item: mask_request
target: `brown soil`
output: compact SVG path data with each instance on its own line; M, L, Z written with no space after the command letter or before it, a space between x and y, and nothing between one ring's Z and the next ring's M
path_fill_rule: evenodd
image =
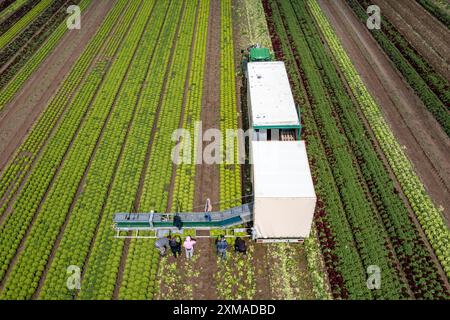
M265 300L272 299L272 291L270 283L270 276L269 278L270 270L270 266L268 262L267 253L267 249L266 245L262 244L254 244L253 263L255 270L256 291L254 299L259 300Z
M38 117L45 108L63 80L70 73L71 68L95 33L115 1L101 0L93 1L82 15L83 26L81 30L68 30L52 53L44 60L36 71L29 78L10 103L6 105L0 116L0 169L2 169L8 160L27 134Z
M433 67L450 81L450 31L436 19L419 4L415 1L396 0L396 1L376 0L373 2L380 7L382 13L395 27L418 51Z
M405 204L410 217L412 218L422 239L427 247L435 263L439 273L447 288L450 288L450 285L443 269L440 263L435 254L434 250L430 244L406 196L403 191L399 182L392 169L389 165L389 163L383 152L381 147L376 139L375 135L372 130L369 124L365 118L361 110L358 111L359 116L368 130L368 133L373 143L391 178L394 184L396 190L398 190L400 197ZM356 99L352 93L348 83L345 83L347 90L350 94L352 101L356 104L358 103ZM322 39L331 55L331 50L322 36ZM338 72L342 78L345 78L343 73L338 68ZM408 286L408 290L410 293L410 289ZM373 200L371 196L372 204ZM401 275L404 275L403 271ZM335 61L336 65L338 63Z
M207 130L213 128L220 129L220 32L220 2L217 0L210 1L210 11L208 25L207 47L204 80L204 87L202 101L202 107L201 118L203 129L203 133ZM214 210L218 210L218 202L220 201L219 190L219 169L217 164L207 164L203 163L196 166L194 207L198 207L204 204L207 198L210 198ZM208 142L203 142L203 150L210 143Z
M359 21L348 6L344 2L319 0L320 5L330 20L362 79L380 106L386 120L400 144L405 146L405 152L413 164L427 191L437 206L445 207L445 214L449 219L450 213L450 200L448 196L450 188L450 164L448 160L450 156L450 140L413 91L404 81L391 62L379 47L366 28Z
M215 253L213 252L214 242L212 238L197 238L197 243L194 249L194 258L190 261L187 260L183 248L181 254L178 258L174 258L171 252L168 253L169 257L167 257L165 269L170 264L176 264L175 269L165 274L159 274L162 280L159 293L156 298L161 300L178 299L209 300L214 300L218 299L216 293L214 282L214 276L217 271L217 265ZM198 235L207 235L209 231L200 231ZM168 281L176 279L174 283L166 284L164 280Z

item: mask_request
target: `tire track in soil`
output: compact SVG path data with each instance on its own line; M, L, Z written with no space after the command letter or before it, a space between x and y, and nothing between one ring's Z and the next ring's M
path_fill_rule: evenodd
M447 224L449 224L450 208L449 188L450 178L450 164L446 159L450 158L450 140L443 132L418 98L406 84L387 58L364 27L359 23L351 10L345 3L319 0L319 4L331 23L365 84L378 103L383 113L384 117L400 144L406 146L406 153L427 191L437 206L443 205Z
M221 9L219 0L210 0L210 8L206 49L206 60L204 72L203 92L202 101L201 119L204 132L209 129L214 128L220 128L220 60L221 56L220 47L220 25ZM198 238L196 247L198 258L193 268L200 271L199 276L192 285L194 289L193 295L193 299L198 300L208 300L217 299L214 283L214 275L217 271L217 263L212 249L214 245L213 239L209 238ZM202 161L202 164L196 165L196 170L194 200L194 207L199 208L205 203L206 198L210 198L212 205L218 203L220 199L219 192L219 171L218 164L207 164ZM198 232L200 236L209 236L210 232L207 230ZM208 143L202 142L202 151ZM213 211L218 209L213 207Z
M144 166L142 170L139 185L134 204L134 211L138 212L139 205L141 200L145 178L148 167L154 139L164 96L165 96L168 85L168 80L170 73L171 67L173 63L175 50L177 41L178 40L181 23L180 22L183 16L186 6L186 1L184 1L181 9L176 31L172 45L168 63L165 74L159 101L156 113L155 112L154 120L149 141L151 141L148 146ZM120 263L113 295L113 299L117 300L119 295L120 285L122 283L125 266L131 241L131 238L125 238ZM126 235L130 236L132 232L131 231ZM167 8L168 12L170 7Z
M77 129L68 147L65 152L61 162L60 163L46 190L44 195L41 199L38 207L23 237L22 238L18 248L16 251L14 256L9 263L7 271L4 276L1 280L0 285L0 292L2 291L5 283L21 251L23 251L25 242L36 220L44 202L45 202L49 192L54 182L58 176L63 164L66 159L79 132L86 120L86 117L91 109L92 105L98 94L105 78L108 73L112 64L111 61L107 67L107 70L102 77L101 84L97 88L95 93L87 108ZM117 55L120 50L120 47L116 52L114 56L111 60L114 61ZM121 41L121 47L126 36L125 34ZM127 31L127 35L131 27L131 23ZM103 131L105 123L101 130Z
M33 154L22 151L13 157L11 159L12 163L19 160L22 153L24 157L32 158L30 166L21 181L18 188L14 192L14 196L9 200L9 204L4 213L0 217L0 226L11 211L13 205L34 169L46 147L46 143L45 140L38 149L37 155L33 158ZM101 59L101 53L104 49L106 44L106 40L98 52L100 53L93 58L86 72L83 76L83 78L78 85L73 91L66 105L61 112L51 130L50 130L46 141L50 141L57 131L66 113L80 89L84 84L86 79L93 69L98 61ZM11 193L16 180L13 180L9 189L5 193L0 202L3 202ZM80 126L84 121L85 117L91 105L89 105L88 109L81 119ZM104 13L104 17L110 9L115 1L112 1L110 6ZM116 26L110 30L108 37L113 33L116 27ZM73 141L77 135L79 130L77 129L71 141ZM49 101L38 101L46 106ZM98 20L103 21L102 17L97 17ZM20 178L21 171L19 171L17 177ZM68 149L73 144L70 142ZM100 86L104 79L103 77L100 84ZM27 132L33 129L32 126ZM69 70L65 76L69 75ZM17 148L21 142L19 140ZM2 128L0 119L0 128ZM1 167L1 158L0 160L0 169ZM106 75L109 65L105 73ZM36 122L31 121L32 124Z
M83 191L86 183L86 179L94 159L97 155L97 151L103 139L104 133L112 114L117 106L117 101L128 78L130 69L137 52L138 52L138 47L135 49L131 62L128 66L125 76L124 76L117 92L106 120L102 128L98 139L90 158L88 164L78 185L76 193L73 199L63 224L54 244L48 260L41 277L38 287L33 296L33 300L38 297L44 283L46 276L62 238L74 208L80 195ZM139 91L138 98L133 108L132 114L127 126L125 136L118 156L114 164L114 168L113 172L115 172L120 162L128 135L136 114L139 99L141 91ZM114 178L114 174L112 174L109 184L107 195L109 195ZM153 18L153 13L150 14L146 22L146 29ZM145 32L145 28L140 37L139 43L141 43ZM99 221L101 221L103 210L102 210L99 216ZM150 66L151 62L149 62L147 66L147 71ZM153 11L155 6L151 8ZM141 90L143 85L141 83Z
M312 113L312 108L309 95L307 89L308 84L306 82L305 77L301 68L301 60L299 60L300 55L292 44L292 40L287 28L284 23L285 19L282 19L281 26L289 39L289 43L286 44L293 60L291 62L293 71L297 76L299 80L298 85L299 85L298 89L303 92L304 102L307 106L306 110L309 114L311 121L317 129L317 123L315 118ZM354 233L352 233L352 241L351 245L357 254L361 265L362 265L361 254L355 238ZM318 132L314 132L310 133L308 130L308 135L312 135L316 136L317 142L323 152L325 149L321 136ZM327 160L326 164L333 183L332 183L336 192L339 193L330 165ZM276 0L272 2L282 18L283 17L283 13L280 8L278 3ZM271 34L272 40L273 41L276 35L277 43L281 45L281 41L276 34ZM343 223L351 229L349 222L346 215L344 215L345 222ZM339 196L339 206L344 208L341 198ZM282 57L284 57L284 53L280 46L280 53ZM292 83L290 75L288 71L289 82ZM324 272L327 272L327 266L324 267ZM273 32L276 32L274 24L273 26ZM269 31L270 29L270 22L269 24ZM270 4L268 4L269 8ZM268 255L267 250L266 253Z
M107 14L114 5L116 1L98 0L94 0L92 4L83 12L81 17L83 22L83 32L76 32L79 30L71 30L67 31L53 51L42 61L40 65L26 81L14 97L4 108L0 114L0 155L0 170L2 170L15 151L32 128L34 123L45 109L61 84L70 72L72 67L84 50L99 28Z

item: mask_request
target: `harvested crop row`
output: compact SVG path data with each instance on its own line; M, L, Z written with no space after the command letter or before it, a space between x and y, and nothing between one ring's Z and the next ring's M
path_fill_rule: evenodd
M162 102L154 137L147 169L144 176L142 195L139 206L139 211L147 212L153 210L164 213L168 208L168 199L172 175L173 165L171 154L175 143L172 139L172 133L178 129L183 112L186 82L189 88L189 62L194 53L196 46L194 34L200 11L200 1L187 1L184 15L179 32L179 39L174 50L170 73L176 75L168 84ZM128 279L132 279L132 284L128 289L128 295L121 295L122 299L134 297L130 289L134 288L138 292L143 292L147 287L147 297L152 298L155 282L145 274L149 267L149 262L156 259L158 255L151 242L146 243L132 238L130 246L130 251L133 255L128 255L125 270ZM151 265L152 272L156 272L156 265ZM135 269L136 273L131 274L131 269Z
M195 44L189 77L188 90L187 95L182 128L188 131L192 140L186 141L181 140L179 143L180 149L180 162L177 166L173 191L172 210L176 210L177 203L180 203L182 210L189 211L193 209L196 169L198 146L194 141L194 137L196 133L195 122L201 120L204 74L204 68L206 57L206 47L208 28L209 0L200 0L199 16L196 29ZM189 146L185 145L189 142Z

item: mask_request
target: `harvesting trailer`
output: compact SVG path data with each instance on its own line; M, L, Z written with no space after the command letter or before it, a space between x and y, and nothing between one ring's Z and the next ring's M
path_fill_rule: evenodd
M299 111L294 101L284 63L280 61L274 61L268 49L253 44L244 52L242 65L247 81L247 93L249 124L252 133L249 140L250 160L252 165L251 176L254 194L240 199L245 204L225 210L213 212L211 204L207 201L203 212L154 213L118 213L114 215L114 227L117 232L117 237L129 237L131 236L120 236L120 231L135 231L137 238L140 230L155 231L157 236L170 232L176 233L183 229L203 230L208 229L221 229L241 234L245 231L258 242L300 242L309 236L316 203L316 197L307 157L305 142L300 140L301 127ZM237 226L248 225L253 224L252 228L229 229ZM252 198L245 203L247 197Z

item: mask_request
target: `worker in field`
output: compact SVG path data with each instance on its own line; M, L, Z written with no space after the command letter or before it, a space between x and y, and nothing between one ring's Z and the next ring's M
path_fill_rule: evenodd
M181 230L183 226L183 222L180 216L178 215L180 214L176 214L174 217L173 221L173 225L179 229L177 230Z
M194 247L194 246L196 243L195 239L191 239L191 237L189 236L187 236L186 239L183 244L184 248L185 248L186 256L187 259L191 259L193 257Z
M170 247L169 240L167 237L159 237L155 242L155 246L159 251L161 256L164 256L168 248Z
M212 206L211 202L209 198L207 198L205 206L205 218L207 221L211 221L211 218Z
M244 239L237 237L234 244L235 252L243 253L245 256L247 249L246 244Z
M176 235L176 236L170 238L169 240L169 244L174 257L177 258L177 253L179 257L181 254L181 240L180 236Z
M222 234L217 242L216 240L216 248L217 254L222 260L226 259L226 253L228 245L228 244L224 236Z

